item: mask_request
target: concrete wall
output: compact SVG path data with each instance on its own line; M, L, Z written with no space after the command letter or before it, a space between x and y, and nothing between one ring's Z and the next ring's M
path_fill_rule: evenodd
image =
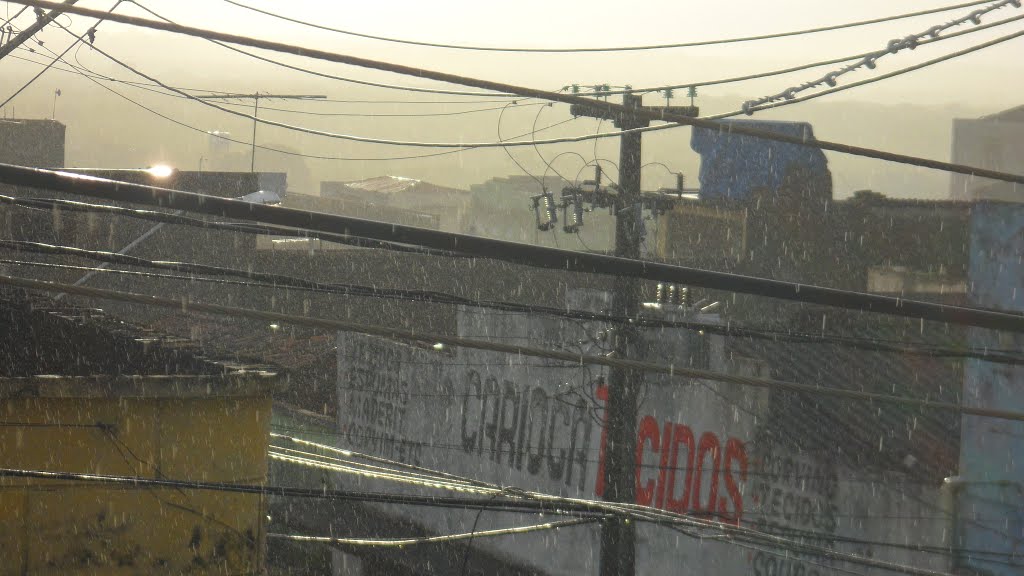
M1018 121L982 118L978 119L954 119L953 124L951 162L1017 174L1024 174L1024 122ZM960 174L950 174L950 198L965 200L984 199L1019 202L1024 201L1024 185L1002 182Z
M466 349L436 351L352 334L339 334L339 446L497 483L571 497L601 498L607 370ZM945 556L927 556L870 541L941 545L949 523L938 508L938 484L923 485L898 474L887 478L843 460L841 446L818 454L799 449L797 441L767 433L769 392L734 385L647 375L638 417L637 504L735 523L836 550L941 569L946 566ZM743 549L723 541L694 539L663 527L639 524L638 573L785 576L833 574L844 568L875 574L869 569L811 554L799 555ZM607 330L599 325L463 310L459 317L459 335L592 354L608 352ZM596 574L600 541L597 527L577 527L550 534L530 534L480 541L479 548L507 553L547 574ZM647 332L643 346L647 359L764 376L765 366L727 355L720 338L667 329ZM411 514L440 533L467 532L477 520L474 513L417 511L387 506L395 514ZM536 523L536 516L492 513L481 515L477 529ZM363 489L430 492L425 488L353 478L348 482Z
M2 119L0 123L0 163L4 163L36 167L63 167L65 160L65 125L52 120L26 119Z
M265 503L260 495L160 488L136 488L31 479L0 478L0 575L133 574L236 574L257 572L263 564ZM5 381L0 388L0 420L23 422L24 426L0 426L0 468L63 471L261 485L265 480L270 407L269 392L257 396L175 395L173 382L166 380L163 391L103 397L92 380L84 394L51 394L42 389L38 397L24 398L29 386ZM101 422L106 429L91 427Z

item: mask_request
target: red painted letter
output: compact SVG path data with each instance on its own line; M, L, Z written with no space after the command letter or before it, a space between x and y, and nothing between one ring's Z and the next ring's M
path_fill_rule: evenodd
M694 437L690 427L676 423L671 443L671 450L669 476L666 492L666 508L671 511L682 513L687 513L692 482L695 448ZM676 485L676 477L678 458L678 451L680 443L685 443L687 447L687 458L685 466L685 479L681 499L674 499L674 492ZM663 446L662 450L667 450L668 446Z

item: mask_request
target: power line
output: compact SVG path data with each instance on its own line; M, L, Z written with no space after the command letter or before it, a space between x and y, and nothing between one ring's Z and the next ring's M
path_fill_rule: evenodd
M3 28L17 18L28 9L28 6L24 6L19 10L12 16L8 18L1 25L0 23L0 28Z
M984 43L980 44L917 64L877 76L841 86L837 86L800 97L795 96L780 100L775 97L770 97L762 100L767 103L757 104L753 101L744 103L743 113L750 114L759 111L802 102L823 96L865 85L888 79L924 68L1014 39L1024 36L1024 30L1015 33L1003 36ZM815 87L821 83L814 83Z
M865 26L937 13L978 5L991 0L984 0L896 15L800 30L725 39L663 44L609 47L569 47L565 48L545 47L539 48L479 46L437 43L380 36L344 30L291 17L265 10L233 0L223 0L229 4L274 18L309 27L351 36L380 41L426 47L474 51L533 53L561 53L642 51L727 44L791 37Z
M862 59L876 52L864 52L770 71L717 79L630 89L629 93L649 93L687 88L694 88L733 83L787 74L808 69ZM328 98L312 102L380 104L471 104L502 103L508 100L463 100L449 101L427 100L341 100ZM921 46L987 30L1024 19L1024 14L935 37L927 37L920 40L917 45ZM96 77L112 82L122 83L143 89L147 87L159 87L158 84L121 79L95 73L82 66L83 70L93 73ZM343 113L328 113L282 109L267 107L263 109L317 116L343 116ZM628 92L624 90L595 90L594 94L600 96L619 95ZM208 89L175 87L181 90L200 92L224 92ZM152 90L157 93L176 98L185 98L174 93ZM74 73L84 73L78 70L70 70L54 67L58 71ZM11 56L11 58L44 65L27 58ZM223 103L230 106L244 106L243 104ZM471 113L471 111L462 111L448 114ZM379 116L389 117L398 115L384 114ZM571 86L564 86L561 90L566 91ZM499 106L492 110L501 110ZM367 116L377 116L375 113ZM426 116L435 114L422 114Z
M249 270L171 261L156 261L139 257L73 247L23 241L0 240L0 244L12 250L46 254L64 254L103 262L200 274L225 275L244 278L249 281L226 280L192 275L188 276L29 261L2 259L0 263L16 265L78 270L207 283L226 284L273 289L295 289L320 293L477 307L526 314L545 314L553 317L633 325L644 328L678 328L705 332L729 337L752 338L810 344L828 344L871 351L928 357L971 358L997 363L1019 365L1024 364L1024 358L1010 350L941 347L924 343L909 343L904 341L809 334L759 328L738 327L704 322L665 320L653 318L630 318L586 311L491 300L466 298L443 292L385 288L355 284L322 283L278 274L271 275ZM237 227L225 226L224 228L239 231Z
M835 87L838 79L842 76L864 67L871 69L876 68L876 61L889 55L896 54L903 50L914 50L925 37L936 38L947 29L959 26L970 22L981 24L981 18L991 12L1010 6L1021 8L1021 0L1001 0L983 8L974 11L967 15L939 25L933 26L926 31L910 35L902 39L891 40L886 48L868 54L860 61L829 73L816 80L789 88L777 94L745 102L742 107L745 113L749 114L760 106L780 100L793 100L800 92L823 85Z
M478 142L467 143L459 142L430 142L383 139L331 132L258 117L247 112L233 110L165 84L153 76L145 73L93 45L94 50L124 68L180 96L221 112L246 119L261 124L312 135L361 143L408 147L469 149L474 148L506 148L510 146L535 146L539 144L548 144L577 142L599 138L620 136L620 132L607 133L542 140L518 141ZM668 124L666 125L633 130L637 132L668 129L676 126ZM515 106L519 102L512 100L508 103Z
M313 239L364 248L375 248L393 251L449 257L462 257L458 253L436 250L386 241L374 240L348 235L314 232L285 227L259 225L242 222L219 222L190 217L179 214L109 205L93 204L61 199L21 198L0 194L0 202L28 209L52 209L65 210L70 212L115 215L150 221L208 229L287 237L301 239Z
M546 531L598 522L596 518L581 518L576 519L557 521L525 526L436 536L386 539L344 538L329 536L314 536L272 533L267 534L268 538L282 539L294 541L353 546L382 547L399 547L453 542L468 539L516 535L540 531Z
M319 155L290 151L257 144L255 148L285 155L312 159L325 160L358 161L382 161L407 160L438 157L467 151L474 148L468 147L425 154L383 157L360 157ZM87 75L82 75L109 92L150 113L184 128L209 136L209 132L164 114L133 99L104 84L98 80ZM543 131L575 121L577 118L570 118L536 130ZM226 141L251 146L251 142L243 141L223 136L217 136ZM530 133L523 133L513 138L520 138ZM169 96L173 94L163 94Z
M224 275L246 278L250 282L230 281L192 276L181 276L108 269L110 273L117 273L191 281L223 283L278 289L283 287L325 293L472 306L519 313L539 313L555 317L633 325L649 328L682 328L733 337L743 337L813 344L833 344L870 351L886 352L931 357L972 358L999 363L1024 364L1024 358L1008 350L941 347L924 343L909 343L899 340L869 339L733 326L693 321L664 320L653 318L632 318L565 308L466 298L442 292L383 288L353 284L322 283L277 274L269 275L247 270L182 262L155 261L139 257L73 247L23 241L0 241L14 250L71 255L103 262L203 274ZM287 235L298 238L314 238L330 241L341 241L360 246L430 254L446 257L458 257L462 255L436 251L420 251L415 248L398 245L375 246L375 241L271 227L262 227L224 222L215 222L160 212L119 207L87 204L63 200L50 200L17 198L0 195L0 200L17 206L67 210L80 212L116 214L158 222L214 229L260 234ZM99 270L94 268L35 262L6 261L18 265Z
M340 472L369 478L386 480L426 487L451 491L481 494L493 494L493 490L484 490L468 486L448 483L436 480L423 480L392 473L378 472L327 462L317 459L292 455L274 451L287 449L271 445L267 455L272 459L317 469Z
M499 99L457 100L397 100L377 99L371 100L326 98L308 101L312 103L370 104L379 105L411 104L420 105L448 105L491 104L504 103L508 101L508 97ZM138 88L158 88L159 84L129 80L110 76L92 70L81 64L76 65L63 61L73 69L56 67L52 68L65 73L90 74L95 78L107 81L129 85ZM175 86L175 88L191 92L229 94L227 91L202 88ZM268 107L262 109L296 113L305 113L311 115L342 115L340 114L325 113ZM40 65L46 64L24 57L8 56L11 58ZM159 91L153 91L170 97L182 98L176 94ZM36 53L34 49L19 47L20 51ZM234 106L246 106L238 103L225 103ZM43 45L43 49L53 53ZM501 107L494 107L495 111ZM385 114L382 116L395 116Z
M503 95L489 92L474 92L414 87L380 83L339 76L292 65L243 50L223 43L213 39L206 39L212 43L245 56L281 67L302 73L345 82L374 87L402 91L446 95L483 97L497 97ZM176 23L158 14L137 1L133 0L134 4L151 15L170 24Z
M663 525L686 525L720 530L730 536L725 542L732 543L738 538L789 550L818 554L839 560L917 576L950 576L943 573L835 551L824 547L800 543L747 528L655 510L633 512L620 505L611 505L601 502L553 497L549 500L457 498L433 495L427 496L388 493L360 492L330 489L311 489L223 482L209 482L51 471L0 468L0 477L31 478L54 480L72 480L119 486L142 487L161 487L286 497L292 497L446 508L488 510L517 513L548 513L566 516L581 516L580 520L592 520L612 514L625 515L642 521Z
M1024 315L976 308L952 306L818 286L597 254L543 247L507 241L296 209L258 204L138 184L117 182L63 172L0 164L0 182L8 184L102 198L106 200L153 205L241 220L328 233L343 229L349 235L419 246L563 271L619 275L779 299L1002 330L1024 331Z
M715 121L658 111L629 108L614 103L457 75L363 58L260 39L116 14L112 14L107 19L124 24L220 41L306 57L484 89L497 92L572 104L578 104L611 114L623 114L637 118L726 131L730 133L899 163L1010 182L1024 183L1024 176L993 170L944 162L818 139L806 139L763 130L734 125L724 126ZM66 8L67 12L86 16L103 15L96 11L75 6ZM42 7L52 7L58 4L44 0L18 0L18 3ZM550 143L590 139L595 136L544 141Z
M332 446L282 434L271 432L271 437L290 441L297 444L308 446L349 457L364 459L413 471L446 480L461 482L465 484L532 498L551 498L544 494L482 481L441 471L345 449L340 449ZM784 535L806 536L812 538L859 543L875 543L879 545L909 549L919 551L939 553L949 548L941 547L916 546L890 542L877 542L845 537L832 533L814 532L768 525L762 520L750 522L750 526L768 528L774 531L782 530ZM651 510L651 508L639 505L625 505L623 509L642 512ZM852 518L880 518L883 516L855 516L838 514L837 517ZM917 516L886 516L886 518L903 519L925 519ZM771 473L748 471L747 475L771 477ZM874 484L882 483L884 479L876 480L858 480L857 482ZM637 468L650 468L663 469L661 465L638 465ZM805 475L800 478L809 479L832 477ZM678 471L692 470L680 465L671 469ZM987 525L974 521L973 523L982 528L992 530ZM429 444L429 448L435 449L446 445ZM920 503L938 510L935 506L922 500ZM346 434L333 432L327 434L342 436ZM973 552L967 549L958 549L957 552ZM927 517L932 520L946 517ZM447 445L462 450L461 446ZM993 553L999 556L1006 556L1005 554ZM845 480L849 482L855 482L851 479ZM843 478L837 478L841 483ZM352 462L338 459L339 461ZM597 461L587 460L592 463Z
M1024 421L1024 413L906 397L760 378L633 360L596 356L510 344L473 340L457 337L375 325L366 325L338 320L292 315L260 310L178 300L140 294L100 289L5 276L0 276L0 284L47 292L64 292L77 295L187 311L204 312L221 315L250 318L340 331L361 333L392 339L446 345L510 354L613 367L663 374L678 378L701 379L776 390L916 407L1009 420Z
M87 34L94 33L99 24L103 22L102 17L95 22L90 30L76 37L75 35L65 28L59 23L56 24L76 38L61 54L56 57L33 77L25 83L10 96L0 104L0 108L4 107L45 73L54 64L84 39ZM113 12L124 0L119 0L108 10L108 14ZM0 59L4 55L0 52Z
M875 52L861 53L808 63L780 69L737 76L685 83L635 88L628 90L595 90L594 94L598 96L620 95L624 93L640 93L645 94L670 90L704 87L733 83L782 75L818 67L863 59ZM920 40L917 46L921 46L979 32L1011 23L1024 19L1024 15L1020 15L935 37L928 37ZM562 91L569 90L573 86L564 86Z

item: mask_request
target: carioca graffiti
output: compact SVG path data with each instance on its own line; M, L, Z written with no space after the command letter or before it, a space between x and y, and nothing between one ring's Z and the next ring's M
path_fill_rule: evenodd
M679 513L703 513L731 523L738 523L743 513L743 495L739 486L747 480L748 460L745 445L741 440L730 437L723 442L715 433L708 431L702 433L698 438L690 427L684 424L667 421L660 425L652 415L644 415L639 422L636 455L636 503ZM595 490L595 494L600 497L604 492L604 470L607 440L607 385L597 388L597 398L606 402ZM659 464L655 469L645 468L643 462L647 453L657 456Z

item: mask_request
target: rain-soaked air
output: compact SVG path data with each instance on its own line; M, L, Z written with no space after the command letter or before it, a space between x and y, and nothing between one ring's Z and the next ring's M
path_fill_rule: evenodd
M0 2L0 576L377 576L637 576L1017 576L1024 573L1024 279L1024 8L1019 0L884 2L618 3L602 0L500 4L456 0L356 3L250 0L13 0Z

